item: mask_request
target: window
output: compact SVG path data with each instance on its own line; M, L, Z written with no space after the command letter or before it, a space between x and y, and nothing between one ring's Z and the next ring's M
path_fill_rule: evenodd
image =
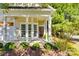
M6 25L9 26L14 26L14 23L12 22L6 22ZM0 22L0 26L3 26L4 22Z
M0 26L3 26L3 22L0 22Z
M25 37L26 35L26 25L25 24L21 24L21 37Z
M28 26L26 27L26 24L21 24L21 37L26 37L26 33L28 33L28 37L37 37L37 24L28 24ZM29 27L27 28L27 27ZM27 31L27 32L26 31Z
M37 25L34 24L34 37L37 36Z
M37 25L35 24L28 24L28 37L33 37L31 36L36 37L37 35ZM33 33L33 34L32 35L32 33Z
M30 24L28 24L28 37L31 37L31 33L32 27L31 29L32 25Z
M8 24L6 25L10 26L14 26L14 23L12 22L8 22Z

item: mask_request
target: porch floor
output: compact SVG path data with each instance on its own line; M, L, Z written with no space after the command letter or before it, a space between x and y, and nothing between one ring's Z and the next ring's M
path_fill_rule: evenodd
M4 43L11 42L15 42L13 43L20 42L26 42L30 43L36 41L43 43L47 42L46 41L46 39L42 38L31 38L27 39L28 38L24 39L18 39L12 40L14 39L10 40L1 40L0 42Z

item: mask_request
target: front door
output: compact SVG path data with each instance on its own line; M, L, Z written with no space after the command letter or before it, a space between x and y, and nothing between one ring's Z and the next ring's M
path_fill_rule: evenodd
M44 34L44 26L39 26L39 38L42 38Z

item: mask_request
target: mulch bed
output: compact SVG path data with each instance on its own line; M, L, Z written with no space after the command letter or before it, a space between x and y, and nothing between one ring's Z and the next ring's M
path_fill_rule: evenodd
M6 52L1 56L67 56L67 52L63 51L65 52L61 51L57 51L51 50L51 51L44 49L43 50L41 49L31 50L33 49L29 48L24 51L23 52L19 51L17 52L13 50L11 51Z

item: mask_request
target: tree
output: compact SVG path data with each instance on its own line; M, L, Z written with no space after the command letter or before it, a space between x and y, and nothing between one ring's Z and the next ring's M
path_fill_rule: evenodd
M8 9L9 4L7 3L0 3L0 8L3 9Z
M56 11L56 12L53 13L52 18L52 33L56 33L55 34L59 32L63 32L66 33L64 32L72 33L76 30L77 31L79 31L78 28L79 30L79 20L78 19L79 17L74 17L79 15L79 4L74 3L76 4L72 3L50 3L52 4L48 4L50 5L57 10Z

